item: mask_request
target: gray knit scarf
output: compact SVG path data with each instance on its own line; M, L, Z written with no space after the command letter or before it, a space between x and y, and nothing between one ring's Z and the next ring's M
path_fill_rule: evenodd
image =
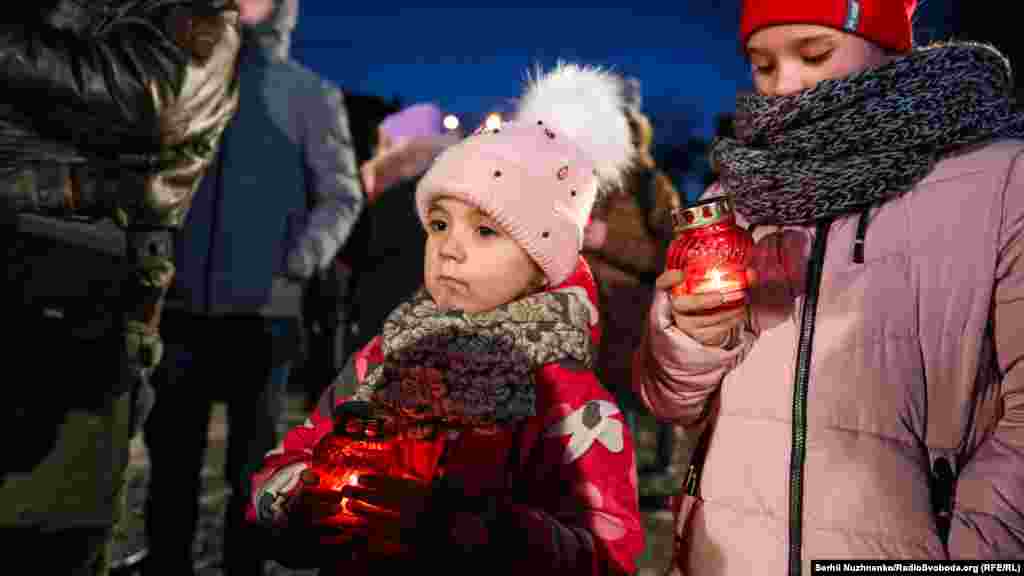
M590 327L593 312L582 289L564 288L529 295L486 312L468 313L454 310L442 311L423 288L393 311L384 324L382 338L383 363L371 368L354 395L357 400L383 403L396 408L412 420L456 428L470 427L480 432L495 432L503 425L536 415L534 373L546 364L567 362L589 367L593 357Z
M720 166L722 187L735 196L736 208L751 224L766 223L784 225L806 224L858 212L907 192L930 172L938 160L993 139L1024 137L1024 115L1013 107L1010 63L992 47L974 43L946 43L923 48L886 65L839 80L824 81L808 91L781 97L743 95L737 101L736 138L717 139L710 154Z

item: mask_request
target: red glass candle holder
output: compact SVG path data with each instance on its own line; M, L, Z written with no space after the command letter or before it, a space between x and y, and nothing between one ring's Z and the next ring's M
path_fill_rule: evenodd
M748 272L754 241L748 232L736 224L734 205L731 197L725 196L702 201L674 211L672 215L675 237L668 249L666 268L683 270L685 280L672 288L675 295L717 293L722 294L723 305L719 308L741 305L749 285Z
M307 483L305 489L317 497L310 499L312 508L303 511L308 523L319 526L338 528L338 532L321 540L326 544L343 543L358 534L370 536L373 547L379 552L400 553L403 549L400 542L379 541L373 537L373 531L366 518L350 511L342 491L347 486L357 486L361 476L372 475L405 479L426 486L434 479L443 447L443 439L432 426L414 425L402 416L400 412L384 405L353 401L340 405L335 416L334 430L315 445L309 478L316 484Z
M399 459L399 438L396 419L393 413L382 407L363 402L349 402L339 406L334 420L334 429L315 446L311 465L313 484L307 482L306 490L317 494L317 498L311 500L316 508L304 511L311 524L338 527L341 534L355 533L357 528L366 528L366 522L364 518L349 511L341 492L346 486L358 484L361 475L388 475L394 473Z

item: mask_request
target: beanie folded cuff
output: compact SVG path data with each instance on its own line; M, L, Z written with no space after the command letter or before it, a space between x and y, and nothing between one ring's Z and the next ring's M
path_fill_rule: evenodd
M899 53L909 53L913 47L913 35L912 16L916 7L916 0L744 0L740 26L741 45L745 48L752 35L761 30L773 26L805 24L823 26L858 36L887 50Z

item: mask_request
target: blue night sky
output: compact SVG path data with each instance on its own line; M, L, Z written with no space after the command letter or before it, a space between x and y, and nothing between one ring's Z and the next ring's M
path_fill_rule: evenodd
M645 110L655 119L659 139L712 135L714 114L732 110L737 90L749 89L749 68L738 52L737 27L740 0L699 0L596 7L575 6L569 3L522 3L511 6L470 7L454 5L419 6L409 0L352 3L327 0L302 0L297 31L293 35L293 57L350 91L387 97L399 96L405 105L424 100L437 102L447 111L478 116L519 94L526 70L539 63L548 69L558 59L604 66L641 79ZM934 36L928 28L943 30L943 17L949 13L951 0L931 0L918 11L918 36Z

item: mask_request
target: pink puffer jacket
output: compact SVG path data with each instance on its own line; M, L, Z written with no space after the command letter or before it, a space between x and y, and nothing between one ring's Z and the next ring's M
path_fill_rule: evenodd
M799 519L789 517L795 369L807 265L815 231L810 228L756 228L756 264L762 283L752 294L751 323L739 346L729 351L702 347L671 325L666 293L659 293L651 309L647 334L634 363L634 386L657 416L698 430L710 396L720 388L720 409L711 434L697 499L686 499L677 522L676 571L692 576L786 575L791 526L799 526L803 574L810 574L811 559L1020 558L1024 556L1024 164L1024 141L1001 141L943 161L909 193L872 211L866 231L863 264L852 258L858 215L835 221L829 233L818 302L806 405L806 438L802 506ZM946 459L957 476L952 501L952 520L948 540L943 542L931 499L934 463Z

